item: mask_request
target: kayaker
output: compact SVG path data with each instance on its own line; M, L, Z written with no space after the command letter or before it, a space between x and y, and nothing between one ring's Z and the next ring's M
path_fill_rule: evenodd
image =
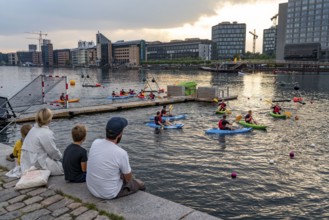
M60 97L61 102L62 101L65 101L65 94L63 92Z
M115 92L114 90L112 93L112 97L114 97L118 96Z
M219 119L218 126L220 130L232 130L232 128L226 126L229 125L233 125L226 120L226 115L223 115L222 119L220 121Z
M122 96L126 95L126 91L125 93L124 89L121 89L120 94L120 96Z
M218 106L218 111L226 111L226 103L223 101L219 103Z
M167 116L167 114L166 105L164 105L161 111L161 117L166 116Z
M281 114L281 107L277 104L276 104L272 107L273 109L273 113L276 114Z
M129 88L129 93L130 95L134 95L135 94L134 90L130 89Z
M152 101L155 97L154 93L152 92L150 92L149 97Z
M250 110L249 110L247 115L245 117L245 122L252 124L257 124L257 122L253 119L252 115L252 111Z
M158 125L162 126L162 127L167 125L171 125L172 124L168 121L164 121L162 120L162 116L160 111L159 110L156 114L155 118L154 116L154 121L156 125Z

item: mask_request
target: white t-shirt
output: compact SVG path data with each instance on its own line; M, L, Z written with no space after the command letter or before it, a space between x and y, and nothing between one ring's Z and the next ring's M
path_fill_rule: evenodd
M96 139L92 144L89 153L88 161L87 166L87 175L86 180L87 186L90 192L96 197L106 199L110 199L115 198L121 189L123 182L124 181L120 178L121 174L127 174L131 172L131 168L129 162L129 158L127 152L123 149L117 145L105 139Z

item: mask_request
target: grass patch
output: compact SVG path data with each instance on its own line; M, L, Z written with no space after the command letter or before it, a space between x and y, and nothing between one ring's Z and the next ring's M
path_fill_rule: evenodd
M110 213L106 211L98 209L95 204L89 203L85 203L80 199L70 195L64 193L60 190L55 190L56 193L64 197L71 199L76 202L80 203L84 206L90 210L94 210L98 212L99 212L99 214L107 217L113 220L124 220L124 217L122 216L117 215L112 213Z

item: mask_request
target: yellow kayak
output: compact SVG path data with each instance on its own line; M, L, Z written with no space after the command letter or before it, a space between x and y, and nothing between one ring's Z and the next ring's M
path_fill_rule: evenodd
M70 103L75 102L79 102L80 99L69 99L68 102ZM55 100L54 103L65 103L65 100Z

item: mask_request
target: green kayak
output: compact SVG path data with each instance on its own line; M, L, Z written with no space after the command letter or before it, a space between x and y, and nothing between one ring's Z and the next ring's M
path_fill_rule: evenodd
M287 116L284 114L276 114L272 112L269 113L272 117L277 118L286 119Z
M225 111L216 111L216 114L225 114L226 113L226 109Z
M267 126L263 125L255 124L248 123L242 120L238 122L240 124L244 126L245 127L250 127L254 129L262 130L266 130Z

